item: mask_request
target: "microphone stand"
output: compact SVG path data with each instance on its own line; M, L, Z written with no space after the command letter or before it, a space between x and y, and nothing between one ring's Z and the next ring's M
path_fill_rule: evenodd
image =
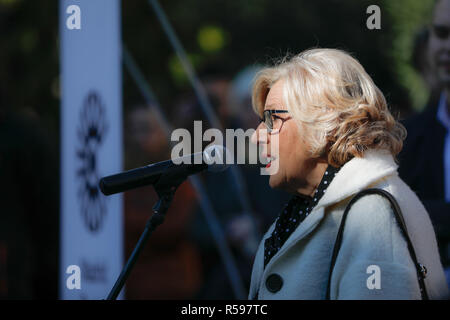
M166 213L169 208L174 195L178 187L187 177L170 177L166 176L161 178L154 186L155 189L159 197L159 199L153 208L153 214L147 222L144 230L124 268L116 281L114 286L108 295L107 300L115 300L120 292L132 269L149 236L159 225L163 223Z

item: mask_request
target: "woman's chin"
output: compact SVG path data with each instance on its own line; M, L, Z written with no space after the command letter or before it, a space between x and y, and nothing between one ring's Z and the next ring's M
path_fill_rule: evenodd
M269 182L269 186L273 189L277 189L282 188L282 179L280 179L278 172L277 174L271 175L270 174Z

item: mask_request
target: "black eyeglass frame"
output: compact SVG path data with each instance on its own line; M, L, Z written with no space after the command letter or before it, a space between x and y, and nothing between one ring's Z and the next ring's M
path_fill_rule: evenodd
M268 133L272 133L273 129L273 124L272 115L279 113L289 113L289 111L287 110L280 110L268 109L270 110L265 110L263 113L263 117L259 120L264 123L268 131ZM285 121L290 120L292 117L283 118L279 117L275 117L283 122L278 130L278 132L282 130L281 129Z

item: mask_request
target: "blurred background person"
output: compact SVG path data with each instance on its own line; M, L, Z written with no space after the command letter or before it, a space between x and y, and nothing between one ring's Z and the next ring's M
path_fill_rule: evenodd
M255 227L248 214L243 211L239 191L228 169L225 171L212 174L206 172L199 175L204 184L207 195L212 204L229 246L232 251L236 264L245 287L248 288L250 273L248 264L247 251L255 251L256 248L248 249L248 245L251 241ZM234 299L234 294L224 264L208 223L197 202L194 218L190 227L190 234L200 251L205 272L202 284L195 297L199 299ZM221 68L208 66L201 73L201 79L213 109L222 127L231 129L240 127L238 120L234 115L230 106L230 99L229 94L231 83L230 77ZM176 118L182 121L178 126L188 129L194 138L193 129L193 121L202 121L202 128L203 132L212 126L199 111L201 108L196 97L192 96L186 100L180 102L176 108L180 110L179 113L187 116ZM239 244L231 240L237 237L242 240ZM244 180L243 188L247 188L248 181ZM211 142L203 142L204 147ZM190 114L182 110L191 110ZM190 150L194 150L192 145Z
M55 147L48 135L47 131L37 125L40 119L32 110L17 110L4 108L0 105L0 213L0 299L35 299L39 298L56 299L57 295L58 238L59 218L58 203L59 182L57 178L58 165L55 159Z
M411 117L404 122L408 133L404 147L399 157L400 163L399 174L416 193L423 202L432 220L437 235L441 259L447 274L447 280L450 284L450 132L450 15L450 0L437 0L434 7L431 25L416 38L416 48L413 54L413 62L421 73L431 92L429 102L421 113Z
M429 92L429 101L436 101L439 99L441 92L441 87L438 79L431 65L428 46L430 34L430 28L427 26L420 29L415 35L413 44L413 48L411 58L411 62L416 71L420 74L425 85Z
M189 237L188 230L189 221L193 218L193 211L196 201L196 196L192 187L187 181L179 185L163 224L158 227L151 235L126 283L126 299L192 299L200 286L203 271L199 253L196 247ZM137 106L129 111L126 123L126 165L129 169L165 160L170 159L169 139L151 109L146 106ZM125 238L125 259L129 257L144 229L146 222L153 213L152 209L159 198L151 185L125 192L124 196Z

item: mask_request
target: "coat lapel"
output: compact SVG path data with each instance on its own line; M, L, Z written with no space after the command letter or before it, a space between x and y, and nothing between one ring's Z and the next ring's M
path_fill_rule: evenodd
M311 213L304 219L296 229L289 237L280 249L272 258L266 266L266 270L270 269L271 264L277 260L281 255L293 245L300 240L309 234L317 225L323 217L324 213L324 209L322 206L321 208L313 209ZM271 232L268 236L270 237ZM274 229L271 227L272 231Z
M250 296L252 299L257 297L259 286L261 284L261 280L265 272L270 269L271 264L275 261L292 245L296 242L303 238L313 230L320 221L323 216L324 212L324 207L318 209L314 209L309 216L304 219L303 221L291 235L284 244L278 252L272 258L264 270L264 243L266 239L270 237L275 227L275 221L271 226L264 236L256 255L256 259L259 259L255 263L258 267L253 270L251 282L250 292Z
M257 299L256 294L257 296L259 287L264 270L264 244L266 239L270 237L275 227L275 221L269 228L263 237L260 243L259 247L255 256L255 260L253 269L251 277L251 283L249 295L251 299Z

